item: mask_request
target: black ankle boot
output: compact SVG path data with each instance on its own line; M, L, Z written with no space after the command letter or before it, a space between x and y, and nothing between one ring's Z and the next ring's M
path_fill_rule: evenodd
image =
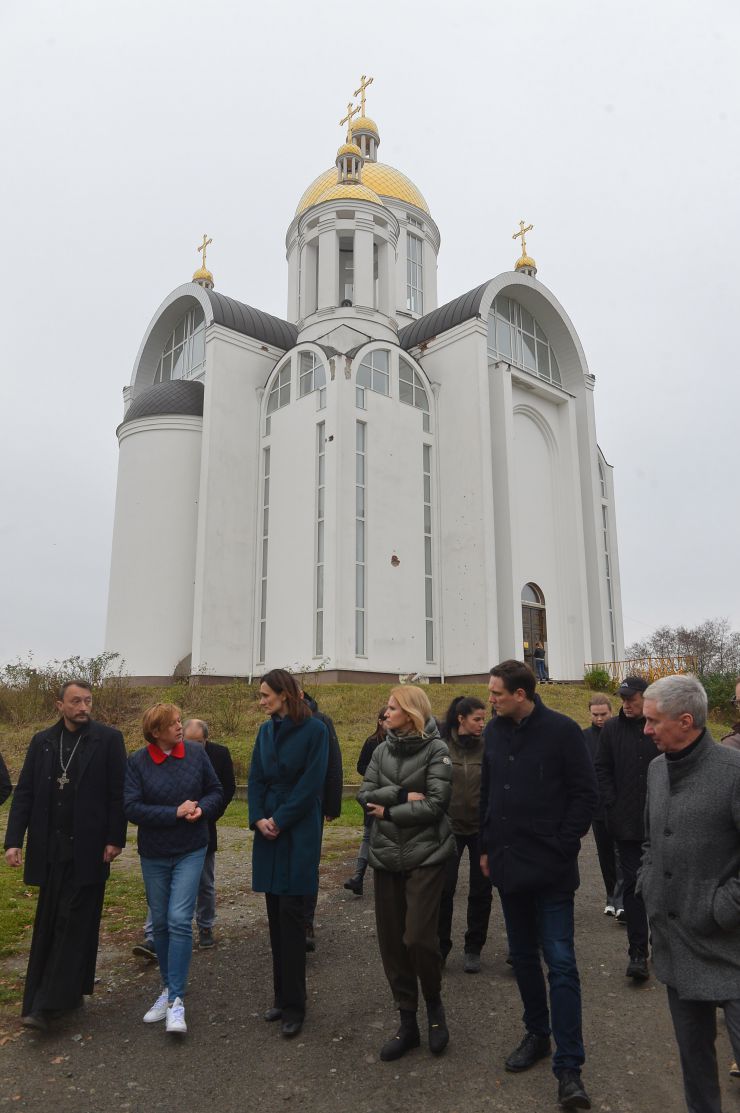
M430 1051L435 1055L441 1054L447 1046L449 1041L449 1033L446 1023L445 1013L440 997L433 1001L427 1001L427 1011L429 1027L429 1043Z
M355 873L344 883L343 887L348 890L359 896L363 896L363 881L365 872L367 868L367 860L358 858Z
M387 1062L396 1060L403 1056L407 1051L420 1046L420 1034L415 1011L400 1009L400 1026L397 1033L382 1046L380 1053L380 1059Z

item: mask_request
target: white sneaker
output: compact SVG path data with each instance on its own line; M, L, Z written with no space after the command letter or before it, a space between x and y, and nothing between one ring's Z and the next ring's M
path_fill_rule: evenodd
M178 996L166 1010L166 1031L177 1034L185 1034L187 1031L187 1025L185 1019L185 1015L184 1004Z
M143 1018L145 1023L151 1023L158 1022L166 1018L168 1006L168 991L166 986L160 994L153 1005L146 1013Z
M614 905L610 903L607 903L604 909L604 915L614 917L616 914L616 909Z

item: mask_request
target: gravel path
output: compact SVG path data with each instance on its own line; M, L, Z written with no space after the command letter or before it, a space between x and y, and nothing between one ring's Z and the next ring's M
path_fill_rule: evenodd
M512 974L505 963L506 945L496 898L481 974L473 977L462 972L463 886L456 901L456 947L449 958L443 991L452 1041L445 1056L433 1060L424 1044L397 1063L381 1064L376 1053L396 1022L377 951L371 881L362 900L342 890L360 834L356 829L327 829L317 925L317 952L309 957L309 1011L302 1036L288 1043L260 1015L270 1001L270 957L262 899L250 893L245 833L223 828L217 870L220 898L217 948L194 955L187 1006L188 1036L183 1042L166 1036L163 1025L144 1026L140 1019L158 991L155 970L130 956L131 939L106 937L101 949L97 992L84 1007L43 1036L25 1031L8 1015L0 1017L4 1034L0 1042L0 1107L58 1113L172 1112L183 1107L225 1113L243 1113L254 1099L270 1101L269 1108L330 1113L392 1113L396 1111L544 1113L556 1109L555 1081L546 1062L516 1077L503 1071L503 1059L521 1037L521 1007ZM587 1064L583 1075L595 1110L618 1113L680 1113L684 1108L676 1053L663 989L654 979L639 989L625 980L625 931L604 917L595 848L589 836L581 856L583 883L577 899L577 946L583 987ZM740 1109L740 1089L726 1077L731 1055L722 1026L717 1046L728 1110ZM129 849L117 868L138 869L135 853Z

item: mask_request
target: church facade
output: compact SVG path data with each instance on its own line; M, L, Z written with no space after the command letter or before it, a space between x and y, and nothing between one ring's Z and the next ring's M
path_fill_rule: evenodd
M557 298L540 282L521 230L522 256L513 268L440 307L436 301L440 233L421 192L403 173L378 161L379 129L365 114L366 78L362 78L360 107L347 109L347 136L335 162L305 190L287 232L288 306L284 320L216 291L205 261L189 282L166 296L149 323L124 392L106 641L138 679L164 680L176 673L250 677L274 666L320 670L329 679L376 679L414 673L447 680L480 677L506 656L531 658L536 641L543 641L553 679L581 679L585 662L619 659L623 646L613 475L595 439L594 384L578 335Z

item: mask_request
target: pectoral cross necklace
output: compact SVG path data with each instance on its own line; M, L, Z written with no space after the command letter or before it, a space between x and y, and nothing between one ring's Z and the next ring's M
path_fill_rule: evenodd
M72 760L82 738L82 734L78 737L65 765L63 758L63 743L64 731L60 734L59 753L59 760L62 771L61 776L57 778L57 782L61 791L70 782L70 778L66 775L70 765Z

